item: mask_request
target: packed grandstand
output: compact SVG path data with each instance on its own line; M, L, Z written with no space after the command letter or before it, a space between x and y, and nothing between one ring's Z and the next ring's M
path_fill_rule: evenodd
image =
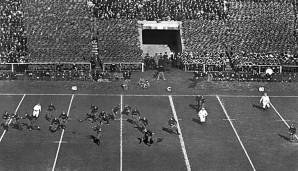
M220 77L230 80L238 80L258 78L269 68L273 69L275 73L297 72L298 64L297 1L287 0L175 0L40 0L1 0L0 5L0 16L1 24L0 45L1 79L18 79L17 75L23 75L28 76L32 79L40 79L44 78L59 80L75 79L82 80L96 80L110 72L155 70L159 65L165 65L193 72L198 71L203 78L211 74L214 80L225 80ZM142 48L141 34L144 27L139 21L154 21L160 30L157 24L179 22L178 32L181 40L181 49L171 50L169 55L160 54L152 55L146 54Z

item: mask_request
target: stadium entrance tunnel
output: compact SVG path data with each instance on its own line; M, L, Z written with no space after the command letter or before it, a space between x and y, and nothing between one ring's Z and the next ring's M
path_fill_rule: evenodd
M144 46L149 45L153 45L158 46L159 44L161 48L165 46L168 46L169 50L173 52L177 53L182 51L181 39L180 32L179 30L160 30L144 29L146 30L142 30L142 42Z

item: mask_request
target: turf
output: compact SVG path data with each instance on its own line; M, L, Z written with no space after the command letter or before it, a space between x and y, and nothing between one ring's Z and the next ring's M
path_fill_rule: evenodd
M55 170L119 170L128 171L141 170L174 171L187 170L186 164L179 136L169 132L167 122L169 118L173 114L168 95L158 96L140 96L123 95L122 101L124 105L136 106L149 121L149 128L155 133L154 137L163 139L162 141L151 146L139 143L137 138L143 135L130 121L131 116L122 115L122 128L121 124L120 115L109 125L103 125L103 134L99 147L89 137L96 134L91 130L92 124L88 122L77 122L83 118L92 104L98 105L100 109L110 112L113 106L121 103L121 95L110 96L89 94L83 95L76 94L74 97L70 107L69 115L71 119L68 123L64 133L59 151ZM206 104L209 115L206 124L199 123L196 114L194 96L173 96L174 107L178 116L187 155L192 170L253 170L216 96L206 96ZM219 96L235 128L256 170L297 170L297 144L288 140L287 127L273 108L264 111L258 107L259 96ZM0 143L0 170L28 170L32 171L47 170L52 170L58 148L61 131L54 133L48 131L49 124L44 118L44 112L48 104L53 102L57 109L57 115L63 111L67 112L72 95L26 95L19 107L18 113L22 115L26 112L31 112L35 103L42 103L43 111L38 122L42 131L35 130L31 131L25 129L21 131L13 129L8 129ZM283 116L287 123L297 123L298 97L291 97L281 96L271 98L276 110ZM24 95L0 95L0 106L2 110L14 112L23 96Z

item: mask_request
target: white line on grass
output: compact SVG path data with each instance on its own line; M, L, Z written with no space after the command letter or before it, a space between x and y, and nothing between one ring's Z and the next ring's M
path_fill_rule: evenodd
M250 158L250 157L245 147L242 142L242 140L241 140L235 127L234 126L234 125L231 120L230 117L227 112L225 108L218 95L216 96L226 116L229 121L230 124L240 144L243 150L244 151L247 158L253 170L256 171L256 170L252 161Z
M182 150L184 157L185 162L187 169L187 171L191 171L191 167L190 164L186 150L186 149L184 141L182 134L182 133L179 123L177 115L173 101L172 96L168 96L169 98L170 104L172 109L173 115L175 119L177 122L177 128L180 134L179 133L179 138Z
M18 105L16 109L15 110L14 114L16 114L25 97L26 95L27 94L23 94L23 96ZM0 142L1 142L3 138L7 131L8 130L4 130L0 138ZM9 125L11 123L12 119L10 119L8 123Z
M288 128L290 128L289 124L287 122L281 115L277 110L274 105L270 102L271 105L274 110L280 118L285 124ZM298 138L296 134L294 135L297 140L298 140Z
M123 136L122 138L123 134L122 136L123 132L122 128L123 126L122 118L123 104L123 95L121 95L120 98L120 171L122 171L122 165L123 151L123 147L122 142L123 144L122 140L123 142Z
M52 169L52 171L56 170L55 169L58 157L61 145L62 141L63 142L62 140L64 135L65 129L63 129L61 134L57 150L54 162ZM74 94L73 94L70 101L67 113L67 116L69 116L69 114L71 107L74 96Z

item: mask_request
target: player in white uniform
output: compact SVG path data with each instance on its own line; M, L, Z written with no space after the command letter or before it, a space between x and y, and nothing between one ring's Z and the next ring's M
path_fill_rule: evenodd
M208 113L205 108L206 107L202 107L202 109L198 112L198 116L200 120L201 123L205 123L208 115Z
M267 109L270 108L270 99L268 95L266 94L268 93L263 93L265 94L261 97L260 102L261 104L262 102L262 105L263 109Z
M34 117L38 118L41 111L41 106L39 103L35 105L33 109L33 117Z

